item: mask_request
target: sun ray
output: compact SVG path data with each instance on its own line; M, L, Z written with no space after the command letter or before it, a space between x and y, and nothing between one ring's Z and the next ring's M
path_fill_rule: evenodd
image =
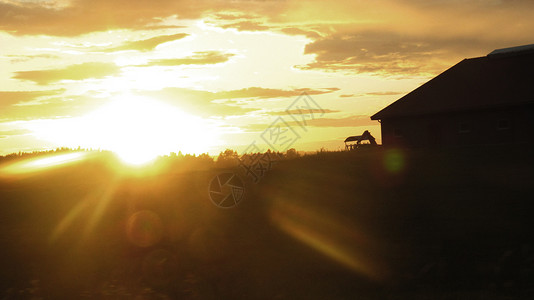
M42 120L33 122L29 129L33 131L37 137L63 145L74 147L96 148L110 150L118 154L122 161L129 164L138 165L148 163L159 155L181 151L185 153L199 154L206 152L220 141L217 126L209 121L186 113L173 106L154 99L132 95L124 95L110 101L109 103L82 117L54 120Z
M82 152L76 152L72 153L62 154L49 155L42 158L36 158L24 160L5 166L1 169L4 174L9 175L19 175L32 173L49 170L50 169L75 163L87 158L88 153Z

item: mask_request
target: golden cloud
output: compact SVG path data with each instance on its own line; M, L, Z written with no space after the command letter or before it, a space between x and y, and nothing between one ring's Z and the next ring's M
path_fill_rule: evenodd
M355 73L371 73L385 75L430 75L438 73L449 67L453 63L474 53L479 53L475 56L482 56L498 46L495 42L475 39L469 41L460 39L450 39L439 37L410 36L389 31L367 31L363 32L349 32L330 35L306 45L304 54L315 54L315 61L298 68L305 69L320 69L332 71L341 71Z
M222 28L226 28L224 29L230 28L234 28L239 30L240 31L263 31L271 29L272 27L267 26L263 25L259 22L255 21L240 21L242 22L233 23L222 25L219 26Z
M269 115L290 115L309 114L316 114L331 113L335 113L340 112L339 110L323 109L315 109L311 108L313 109L307 109L299 110L295 109L295 110L282 111L268 112Z
M397 95L404 94L404 92L388 91L384 92L370 92L365 94L365 95L374 96L382 96Z
M200 51L202 52L197 52L193 55L189 57L183 58L176 58L164 59L150 60L150 62L143 66L169 66L192 65L197 65L216 64L226 62L228 61L230 57L234 56L234 54L228 53L224 53L217 51Z
M12 59L10 61L13 63L17 63L24 62L35 59L60 59L60 56L51 54L37 54L35 55L6 55Z
M305 29L294 27L285 27L280 29L280 31L286 34L291 35L303 35L307 37L316 40L314 39L319 39L321 36L317 31Z
M306 120L306 125L314 127L350 127L367 126L376 125L379 123L376 121L371 121L370 116L360 115L354 115L349 117L339 118L321 118L309 120ZM289 125L298 125L292 123Z
M214 99L224 99L247 98L258 98L260 99L271 98L292 97L299 96L304 93L306 93L309 95L317 95L329 93L339 90L338 88L313 89L307 88L301 88L289 90L254 87L251 87L238 90L224 91L213 93Z
M88 96L63 96L61 97L54 97L44 100L36 102L32 102L24 105L16 106L10 106L2 111L2 115L5 119L10 121L23 120L29 120L41 118L58 118L65 117L80 116L89 111L96 108L109 100L101 98L95 98Z
M298 96L305 92L311 95L323 94L333 92L339 90L336 88L329 88L317 90L311 89L295 89L289 90L252 87L236 90L213 92L180 88L167 88L157 91L141 91L138 93L160 99L177 106L193 114L201 116L221 116L240 115L249 112L258 110L261 108L246 107L233 101L228 101L225 103L215 103L214 100L224 100L242 99L246 98L251 99L284 98Z
M153 50L159 45L164 43L173 41L185 38L189 34L183 33L176 34L168 35L164 35L153 37L148 39L133 41L126 42L121 45L117 47L107 48L101 51L110 52L131 50L142 51L144 52Z
M63 80L82 80L92 78L102 78L109 76L120 74L120 68L114 64L97 62L89 62L87 63L77 64L68 66L62 69L49 69L45 70L23 71L16 72L12 78L32 81L40 85L45 85Z
M79 0L70 2L68 6L60 7L51 7L44 2L0 2L0 30L16 35L37 35L41 34L57 36L76 36L87 33L115 29L153 29L166 24L160 24L160 20L172 16L177 16L181 19L197 19L209 13L240 11L259 15L274 14L284 10L285 4L279 1L220 1L198 0L165 0L143 1L116 0L112 1L100 0Z
M8 137L20 135L24 135L30 133L31 133L31 131L24 129L15 129L11 130L8 130L0 131L0 139L8 138Z
M13 105L36 100L42 97L49 96L57 95L64 92L63 88L58 90L36 91L0 91L0 108L4 109L5 108Z
M378 125L378 121L371 121L370 116L360 115L353 115L348 117L338 118L328 118L304 119L306 122L306 126L315 127L350 127L367 126L371 126ZM250 131L263 131L269 127L269 123L263 124L257 123L259 124L250 124L243 127ZM289 122L279 124L282 126L297 127L302 125L294 121L287 121Z
M54 7L44 2L0 2L0 29L15 35L42 34L61 36L73 36L91 32L122 28L135 30L142 29L169 28L162 20L171 17L179 20L209 18L220 27L251 31L270 30L292 35L303 35L315 40L306 46L304 53L315 55L315 61L298 67L302 69L354 73L367 73L402 76L407 75L433 76L463 58L483 55L496 48L532 43L531 33L534 28L534 19L530 16L534 8L534 2L525 0L505 1L488 1L470 0L464 1L420 0L384 0L372 2L343 0L333 1L299 1L295 0L279 1L240 1L174 0L132 1L76 0L63 7ZM104 51L135 50L148 52L165 41L184 37L179 34L130 42ZM160 61L161 65L176 65L193 63L189 60Z

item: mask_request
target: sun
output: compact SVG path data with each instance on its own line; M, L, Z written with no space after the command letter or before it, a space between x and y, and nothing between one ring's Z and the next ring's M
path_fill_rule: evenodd
M82 117L59 120L51 120L47 123L36 125L34 130L39 137L56 142L61 145L67 145L110 150L114 152L125 162L129 164L138 165L146 163L161 155L179 151L198 154L206 152L213 146L218 143L217 127L204 119L186 113L173 106L154 99L132 95L125 95L112 100L107 104L92 112Z

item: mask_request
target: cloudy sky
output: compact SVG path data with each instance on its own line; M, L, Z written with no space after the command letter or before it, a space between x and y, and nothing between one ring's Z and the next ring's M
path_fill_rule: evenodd
M534 43L534 2L529 0L399 0L357 1L235 0L113 0L87 0L25 1L0 0L0 154L54 148L60 146L102 148L126 152L133 148L152 154L176 151L216 154L228 146L242 152L251 144L259 148L270 146L278 150L290 146L300 150L337 149L343 146L342 140L349 135L357 135L367 128L380 141L380 126L368 117L464 58L482 56L494 49Z

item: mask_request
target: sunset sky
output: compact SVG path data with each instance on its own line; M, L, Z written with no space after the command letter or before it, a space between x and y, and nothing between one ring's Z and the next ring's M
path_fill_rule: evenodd
M340 149L346 136L360 134L368 128L380 143L380 123L368 119L371 115L464 58L486 55L494 49L534 43L534 2L529 0L441 0L357 1L232 0L206 1L156 0L148 1L102 0L12 1L0 0L0 155L21 151L44 150L62 146L110 149L126 156L134 149L144 156L177 152L217 154L226 148L243 151L252 143L264 150L269 126L281 119L298 138L286 144L299 150ZM304 126L294 117L298 111L292 104L305 91L316 107Z

